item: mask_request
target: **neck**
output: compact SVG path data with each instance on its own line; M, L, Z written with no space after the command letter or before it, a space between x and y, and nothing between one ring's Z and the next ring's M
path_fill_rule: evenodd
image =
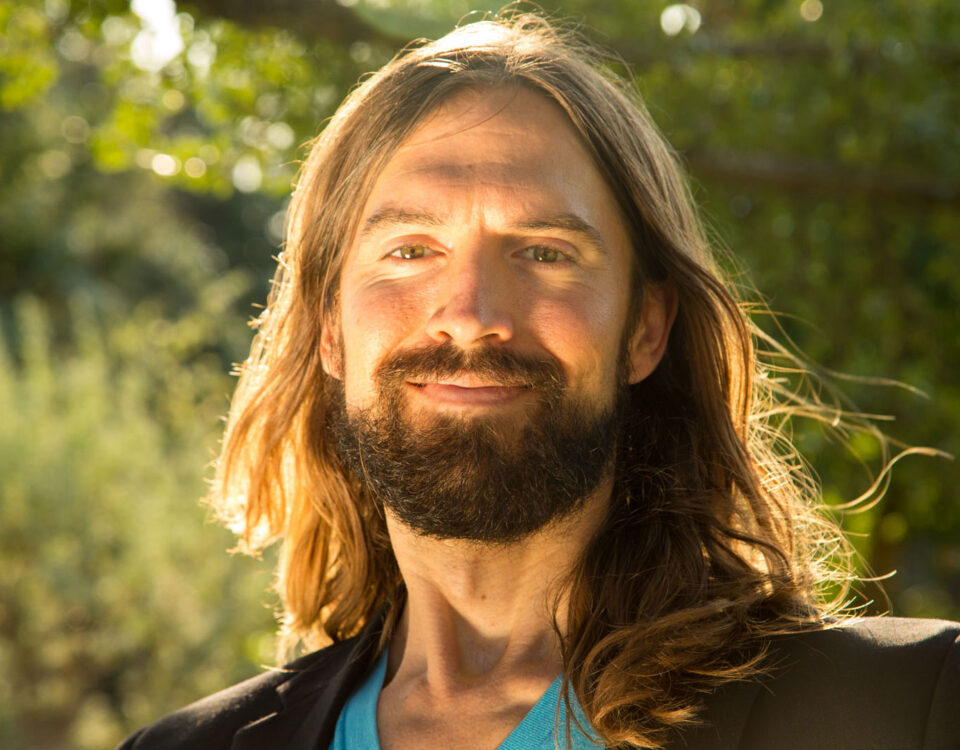
M440 540L419 535L387 512L387 523L394 552L407 590L407 601L390 648L387 681L395 678L425 680L434 690L451 693L481 677L498 682L527 677L538 683L550 682L562 671L560 640L567 624L565 581L603 520L610 497L611 485L606 482L577 513L512 545L492 545L456 540Z

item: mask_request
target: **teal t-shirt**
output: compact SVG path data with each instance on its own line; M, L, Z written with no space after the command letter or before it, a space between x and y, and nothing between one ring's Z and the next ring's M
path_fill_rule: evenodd
M380 750L376 721L377 700L382 687L387 665L387 654L385 649L371 673L347 701L338 719L330 750ZM558 677L500 746L498 750L563 750L567 747L567 726L565 704L561 702L558 718L557 708L562 678ZM569 747L573 750L595 750L602 746L595 734L584 735L572 720L569 724L572 735ZM571 693L571 704L575 716L585 728L590 727Z

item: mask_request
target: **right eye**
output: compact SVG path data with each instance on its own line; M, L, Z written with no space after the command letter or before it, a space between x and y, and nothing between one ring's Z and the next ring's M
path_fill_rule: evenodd
M414 260L426 257L429 251L424 245L406 245L397 248L390 253L389 256L406 260Z

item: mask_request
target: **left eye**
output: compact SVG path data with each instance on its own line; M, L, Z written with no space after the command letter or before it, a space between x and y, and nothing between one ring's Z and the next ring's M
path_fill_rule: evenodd
M403 246L396 249L389 254L393 257L397 257L406 260L411 260L423 258L427 255L427 248L421 245L412 245L408 246Z
M538 263L551 264L556 263L567 258L566 254L555 248L543 245L535 245L524 249L524 253L530 258Z

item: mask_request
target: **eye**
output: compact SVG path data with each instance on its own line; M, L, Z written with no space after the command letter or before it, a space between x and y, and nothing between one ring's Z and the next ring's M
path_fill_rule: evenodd
M559 262L570 260L570 256L556 248L548 245L534 245L526 248L522 251L523 255L538 263L547 264L555 264Z
M392 251L388 256L407 260L414 260L426 257L430 250L422 245L408 245L399 247Z

